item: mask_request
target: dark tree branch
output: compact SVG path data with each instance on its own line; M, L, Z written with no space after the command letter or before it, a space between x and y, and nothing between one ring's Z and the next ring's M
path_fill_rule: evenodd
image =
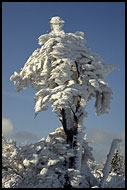
M78 79L80 75L77 62L75 60L76 70L77 68Z

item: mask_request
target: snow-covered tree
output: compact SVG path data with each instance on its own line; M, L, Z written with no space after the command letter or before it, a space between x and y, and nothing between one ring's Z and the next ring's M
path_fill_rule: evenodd
M110 168L110 172L113 172L117 174L124 175L125 175L125 159L123 155L122 156L120 148L121 147L117 148L114 154L112 159Z
M103 172L103 176L100 183L100 187L102 187L103 189L106 180L108 177L110 169L110 165L112 160L112 158L114 154L115 150L118 146L121 141L121 139L113 139L109 153L107 156L107 159L104 166Z
M64 24L64 20L59 17L53 17L50 19L51 33L42 35L39 38L39 44L41 47L34 51L32 55L29 58L20 72L15 72L10 78L14 83L17 87L18 92L21 90L31 86L36 92L34 97L35 103L35 116L40 112L48 109L48 103L51 103L52 109L57 115L59 119L62 124L65 135L66 142L69 146L68 145L68 150L73 153L70 155L66 164L66 167L71 170L81 171L81 167L83 152L83 138L85 134L84 132L83 119L87 116L87 112L85 108L88 101L93 97L96 99L95 102L96 115L105 114L110 107L110 103L112 95L112 91L108 84L104 80L107 75L113 70L117 68L111 65L103 64L103 60L96 54L94 53L87 47L83 32L65 33L62 28ZM69 180L69 176L67 176L68 182Z
M82 166L80 171L72 168L68 168L67 163L69 162L70 156L73 156L73 151L68 150L68 145L66 142L65 134L62 127L59 127L54 132L50 133L46 139L42 139L38 142L33 144L23 145L17 148L16 142L12 141L8 141L3 137L3 148L2 155L3 159L2 166L2 187L5 188L63 188L67 187L78 188L76 187L83 188L98 188L102 179L104 174L102 165L96 163L93 159L92 152L92 148L88 146L88 143L84 135L82 146L83 144L82 155ZM105 178L105 182L103 187L108 188L108 187L115 188L124 188L124 177L112 172ZM68 177L70 182L68 185Z
M77 170L68 168L66 163L68 163L71 155L73 157L73 152L68 149L68 145L66 142L65 133L64 135L63 127L60 127L53 132L48 135L47 139L42 139L38 142L34 144L26 145L17 147L15 141L6 141L4 137L3 142L3 152L2 150L3 162L2 164L3 168L3 178L2 180L3 188L42 188L40 187L47 188L62 188L67 186L67 178L69 175L70 181L70 186L77 187L80 181L82 186L87 185L87 187L90 187L89 181L85 180L85 183L83 180L84 171L87 169L85 176L89 176L91 173L91 185L95 179L87 165L87 160L94 160L91 152L93 148L89 147L85 137L83 139L82 162L83 166L81 173Z

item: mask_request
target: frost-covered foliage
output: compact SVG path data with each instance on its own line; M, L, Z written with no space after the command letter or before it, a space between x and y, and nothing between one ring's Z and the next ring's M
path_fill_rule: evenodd
M14 83L17 87L17 91L24 89L31 86L37 91L35 94L34 99L36 103L35 106L35 116L40 112L48 109L48 103L51 103L52 109L57 115L63 126L66 136L66 140L72 149L75 149L75 168L80 170L81 164L82 134L83 128L83 120L87 115L85 108L87 103L92 97L96 98L95 105L97 115L107 113L107 111L110 107L110 102L112 94L112 91L108 84L104 80L105 78L112 70L117 69L113 66L109 65L104 65L102 59L96 54L91 51L86 45L83 32L65 33L62 29L64 22L60 17L53 17L50 19L51 33L42 35L39 38L39 44L41 47L34 51L32 55L29 58L20 72L15 72L10 78Z
M10 80L14 81L14 83L17 87L17 91L32 86L37 92L34 97L36 102L35 109L36 114L41 111L48 109L47 102L51 102L53 110L56 112L59 117L61 117L60 109L65 108L71 108L74 112L76 108L77 96L81 96L81 108L80 113L83 112L87 101L92 97L96 97L95 107L97 115L99 115L107 112L106 110L110 108L110 103L112 92L111 88L108 85L103 79L116 67L109 65L104 65L102 59L96 54L91 51L86 45L86 41L84 38L84 32L65 33L62 28L64 21L59 17L54 17L50 19L51 31L49 34L44 34L39 37L39 45L42 46L33 52L20 72L16 72L11 76Z
M115 148L111 149L112 153L110 155L104 170L104 175L101 180L94 174L94 170L91 169L93 162L89 161L93 159L91 152L91 149L84 138L85 136L83 122L84 117L87 117L87 112L85 109L87 103L93 96L95 99L95 104L96 114L98 115L106 113L110 106L112 91L108 84L104 80L109 73L117 67L111 65L103 64L103 60L98 55L94 53L87 47L83 32L65 33L62 29L64 22L60 17L53 17L50 19L51 33L42 35L39 38L39 44L41 47L34 51L27 61L24 66L19 72L15 72L10 78L17 87L17 91L31 87L36 91L34 98L35 102L35 116L40 112L48 109L48 104L51 103L52 109L57 115L63 127L48 136L48 138L33 145L25 146L17 150L20 152L20 157L24 157L22 163L26 169L24 174L26 177L21 180L20 186L26 185L28 187L43 187L56 187L96 187L101 185L105 186L109 171L109 165ZM29 182L31 178L31 170L34 177L33 181ZM55 135L59 134L57 138Z
M73 153L69 146L66 142L62 126L61 128L56 129L55 132L50 133L46 139L42 139L38 142L34 144L31 144L18 147L16 146L16 142L12 141L7 141L3 138L3 150L2 154L3 158L2 167L2 187L5 188L63 188L67 186L66 182L68 177L70 180L70 187L77 188L95 188L99 187L100 182L103 175L103 167L95 162L92 153L92 148L88 144L86 138L86 134L83 138L83 142L82 157L81 161L82 165L81 171L73 169L68 169L67 167L68 159L70 159L70 156L73 157ZM124 177L116 173L111 172L108 176L104 184L104 188L116 188L120 187L120 188L124 187Z

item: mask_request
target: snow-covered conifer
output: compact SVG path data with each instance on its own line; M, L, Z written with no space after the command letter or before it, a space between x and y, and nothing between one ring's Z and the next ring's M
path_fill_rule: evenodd
M122 156L120 148L121 147L117 148L114 154L112 159L110 168L110 172L113 172L117 174L124 175L125 175L125 159L123 155Z
M103 176L103 166L95 162L92 155L92 148L88 144L86 140L86 135L84 136L82 144L83 144L82 155L82 166L80 171L73 168L68 168L66 163L69 163L70 156L73 156L73 153L66 142L65 135L62 127L55 129L55 132L50 133L46 139L42 139L38 142L33 144L25 145L17 147L15 141L7 141L3 138L3 148L2 155L3 159L2 166L2 187L5 188L63 188L67 187L78 188L76 187L83 188L98 188L101 180ZM119 187L124 188L124 177L115 173L111 172L105 182L103 187L109 188Z
M17 87L18 92L21 90L31 86L35 90L35 94L34 99L36 103L35 106L35 116L40 112L48 109L48 104L46 103L51 103L52 109L57 115L62 124L65 135L66 142L68 146L68 150L72 153L68 157L68 161L66 164L67 170L72 170L81 171L82 157L85 152L85 150L83 154L83 140L85 133L84 134L83 120L87 115L86 106L87 102L93 97L96 99L95 103L96 115L105 114L110 107L110 103L112 95L112 91L108 84L104 80L110 72L117 68L111 65L103 64L103 60L96 54L94 53L87 47L83 32L65 33L62 28L64 24L64 20L58 16L50 18L51 33L42 35L39 38L39 44L41 47L34 51L27 61L24 66L19 72L15 72L10 78L14 83ZM48 165L54 165L58 160L53 161L49 161ZM73 180L73 184L78 184L80 178ZM64 147L62 148L58 143L56 148L61 147L61 151L65 151ZM68 181L72 178L68 175L67 177ZM90 150L88 154L85 158L90 156ZM46 168L41 172L45 174ZM27 160L25 163L27 164Z

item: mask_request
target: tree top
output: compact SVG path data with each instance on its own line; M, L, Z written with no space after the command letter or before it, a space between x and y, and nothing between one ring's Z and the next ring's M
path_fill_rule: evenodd
M62 28L64 24L65 23L63 19L58 16L54 16L56 17L51 17L49 23L50 23L51 31L53 31L57 30L58 31L59 29L59 32Z

